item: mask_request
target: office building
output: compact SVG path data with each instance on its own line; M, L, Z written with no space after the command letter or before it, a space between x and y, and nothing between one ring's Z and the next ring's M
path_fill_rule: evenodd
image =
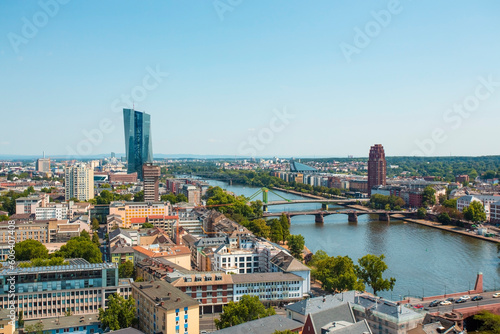
M386 185L386 162L384 149L382 145L376 144L370 148L369 158L368 163L368 195L371 195L371 191L372 187L382 185Z
M36 160L36 171L44 173L50 173L51 171L51 163L50 158L41 158Z
M133 109L123 109L126 151L127 169L127 173L132 173L137 172L139 179L143 180L143 172L142 168L145 163L153 161L152 141L151 132L151 122L150 115Z
M154 334L158 333L169 334L176 334L180 333L189 334L199 334L199 306L198 302L166 281L153 281L150 283L132 283L132 295L136 303L136 310L139 321L139 329L146 334Z
M27 197L16 198L16 214L34 214L37 208L44 207L49 203L50 199L48 194L40 193L42 194L34 194Z
M144 196L144 202L154 202L159 200L159 179L161 172L160 167L156 166L151 163L147 163L143 165L143 174Z
M234 284L233 301L238 302L244 295L257 296L261 302L267 301L276 304L283 302L300 301L306 292L303 289L302 278L294 274L278 272L270 272L268 273L261 273L245 274L231 275Z
M188 203L196 205L199 205L201 202L201 191L197 186L190 184L184 184L180 189L179 193L184 194L188 200Z
M24 314L24 319L40 319L50 317L64 317L69 309L73 315L96 314L100 308L105 308L107 298L114 293L121 293L126 299L131 294L130 281L118 279L118 265L114 263L103 263L91 264L83 259L69 259L67 264L59 266L16 268L12 269L6 268L0 271L0 284L7 288L0 290L0 308L7 308L11 301L7 287L11 287L10 282L13 276L15 282L13 295L17 306Z
M70 167L66 167L65 172L65 198L67 201L73 198L75 198L80 201L87 201L94 198L94 174L93 169L82 163Z
M132 218L146 218L150 216L171 216L172 209L170 203L158 202L127 202L117 201L113 202L109 205L109 215L115 215L121 219L122 223L121 227L128 228L132 228ZM136 226L139 227L140 225Z

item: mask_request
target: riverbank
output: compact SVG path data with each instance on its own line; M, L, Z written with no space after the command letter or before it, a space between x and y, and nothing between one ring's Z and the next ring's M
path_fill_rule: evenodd
M428 221L428 220L408 218L403 215L399 214L395 214L390 217L402 220L406 222L409 222L430 227L467 236L483 240L494 243L500 243L500 238L496 237L495 238L482 236L475 233L471 231L466 231L462 228L456 226L448 225L444 225L438 222Z
M318 196L306 193L303 193L298 191L285 189L277 187L272 187L272 189L280 191L297 195L310 198L317 199L327 199L324 197Z

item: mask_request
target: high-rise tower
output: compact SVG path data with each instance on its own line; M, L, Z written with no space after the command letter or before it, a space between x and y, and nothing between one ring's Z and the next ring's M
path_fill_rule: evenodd
M127 167L127 172L132 173L137 172L138 178L142 180L143 178L143 172L142 168L143 164L153 161L153 157L151 131L151 124L150 115L133 109L123 109L126 151Z
M370 148L369 158L368 163L368 195L371 195L371 191L373 186L382 185L386 185L386 162L384 149L381 144L376 144Z
M71 198L75 198L80 201L87 201L90 199L94 198L94 174L93 169L84 164L76 164L78 165L67 167L65 169L65 200L67 201L71 199Z
M155 202L159 200L159 178L161 174L161 170L159 166L156 166L151 163L147 163L143 165L143 174L144 196L144 202Z

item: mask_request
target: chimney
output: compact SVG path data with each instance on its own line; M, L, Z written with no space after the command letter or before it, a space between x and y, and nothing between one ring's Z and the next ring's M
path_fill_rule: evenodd
M179 302L180 300L179 296L177 299L176 297L176 302Z
M157 289L161 286L159 285L157 285L156 288Z

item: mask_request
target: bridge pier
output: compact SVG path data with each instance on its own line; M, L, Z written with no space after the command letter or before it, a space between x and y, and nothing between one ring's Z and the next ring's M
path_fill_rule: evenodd
M324 218L322 213L317 213L319 214L315 214L315 223L318 223L323 224L324 222Z
M289 213L286 214L288 221L288 225L290 228L291 224L291 217Z
M379 220L381 221L385 221L390 222L390 214L388 213L380 213L379 216Z
M326 210L327 212L328 208L328 204L326 203L322 203L322 210Z
M355 222L357 223L358 221L357 212L352 212L348 213L348 221L351 222Z
M268 212L268 208L267 204L263 204L263 212Z

